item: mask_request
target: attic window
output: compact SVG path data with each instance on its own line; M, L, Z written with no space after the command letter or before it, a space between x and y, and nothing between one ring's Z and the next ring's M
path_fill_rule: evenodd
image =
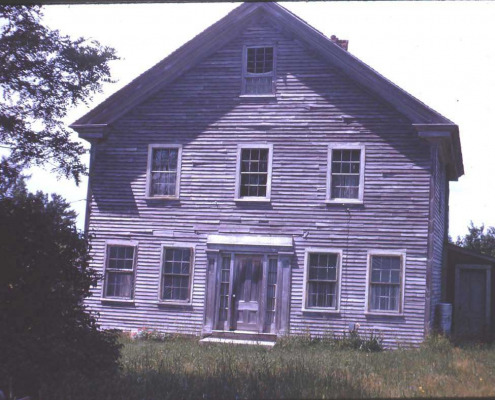
M246 47L245 50L243 70L243 88L242 93L245 95L271 95L274 93L273 86L275 66L275 54L274 47Z

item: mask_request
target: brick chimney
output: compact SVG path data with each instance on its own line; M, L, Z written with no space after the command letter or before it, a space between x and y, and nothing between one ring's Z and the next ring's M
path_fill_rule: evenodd
M339 46L343 49L347 51L348 51L348 46L349 40L343 40L339 39L336 35L332 35L330 38L332 42L333 42Z

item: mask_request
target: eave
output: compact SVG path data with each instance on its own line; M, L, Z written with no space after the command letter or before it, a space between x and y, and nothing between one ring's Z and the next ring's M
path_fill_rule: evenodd
M449 180L456 180L464 174L461 149L458 126L454 124L412 124L419 136L427 140L431 143L439 144L440 148L442 161L446 164Z

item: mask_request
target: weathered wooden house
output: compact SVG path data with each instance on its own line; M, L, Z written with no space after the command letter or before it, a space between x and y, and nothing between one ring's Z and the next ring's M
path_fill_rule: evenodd
M100 322L104 328L136 329L144 326L162 331L222 336L225 332L246 337L274 337L287 334L343 332L358 322L362 330L382 333L387 344L420 342L432 326L435 306L442 299L445 282L444 259L448 220L449 182L464 174L458 126L399 88L345 50L348 42L327 37L276 3L244 3L70 126L92 144L88 199L87 228L92 235L93 267L102 273L103 281L86 304L100 313Z

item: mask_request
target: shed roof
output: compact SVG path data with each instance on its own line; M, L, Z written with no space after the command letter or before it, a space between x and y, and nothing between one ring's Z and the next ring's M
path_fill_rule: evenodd
M237 36L256 18L262 15L283 27L284 31L293 35L310 47L324 59L367 90L384 100L408 119L423 137L440 142L448 160L449 178L455 180L464 174L458 126L387 79L291 12L278 4L269 2L261 3L249 2L241 5L151 68L142 74L69 126L81 134L108 126L136 106L189 70L203 59L212 54Z
M483 254L476 251L458 246L448 242L447 246L447 250L452 253L456 253L461 254L467 256L476 260L481 260L485 262L489 262L491 264L495 264L495 257L492 257L488 255Z

